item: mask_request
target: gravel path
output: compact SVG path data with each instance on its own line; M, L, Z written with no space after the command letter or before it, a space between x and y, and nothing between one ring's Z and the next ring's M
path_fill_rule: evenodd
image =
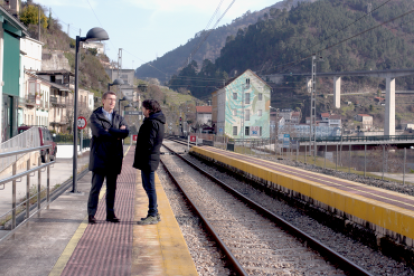
M260 202L262 206L269 209L305 232L311 235L342 255L351 260L371 273L375 275L414 275L414 271L402 263L388 257L384 255L380 252L372 249L359 242L352 239L344 234L336 232L308 216L301 211L267 195L253 188L248 184L233 177L230 173L219 171L217 168L205 163L198 159L190 155L184 155L188 159L214 175L218 178L256 202ZM175 143L167 144L175 150L182 151L185 146Z
M254 211L225 191L220 187L182 161L178 157L166 155L161 158L171 170L173 174L184 187L191 199L195 201L197 205L213 226L229 248L250 275L344 275L342 271L337 269L325 261L319 254L306 247L294 237L280 229L275 224L259 215Z

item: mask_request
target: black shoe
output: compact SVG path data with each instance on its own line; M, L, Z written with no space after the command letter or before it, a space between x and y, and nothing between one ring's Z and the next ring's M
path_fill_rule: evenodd
M114 223L119 223L120 221L121 220L114 215L111 216L107 216L106 218L106 222L107 221Z
M90 215L89 214L88 219L89 224L95 224L96 222L96 220L94 216Z

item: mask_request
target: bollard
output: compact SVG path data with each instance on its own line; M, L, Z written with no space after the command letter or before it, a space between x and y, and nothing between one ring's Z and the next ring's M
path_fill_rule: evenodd
M324 163L324 167L326 170L326 166L327 152L327 143L326 141L325 148L325 154Z
M47 194L46 199L47 197L47 203L51 202L50 201L50 166L51 165L47 166Z
M38 179L37 196L37 207L39 211L41 207L41 171L39 168L38 173ZM38 166L41 166L41 158L39 155L38 162Z
M338 152L338 144L336 144L336 154L337 152L336 157L336 171L338 171L338 157L339 159Z
M349 160L348 165L349 163L348 167L348 171L350 175L351 158L351 153L352 147L350 143L349 148Z
M16 207L17 203L16 194L16 180L13 180L12 183L12 222L11 229L15 229L16 227ZM16 175L17 169L17 162L15 162L12 166L12 174L15 175Z
M26 192L26 218L29 218L30 214L30 181L30 174L27 175ZM30 170L31 165L30 162L30 157L29 160L27 162L27 170Z

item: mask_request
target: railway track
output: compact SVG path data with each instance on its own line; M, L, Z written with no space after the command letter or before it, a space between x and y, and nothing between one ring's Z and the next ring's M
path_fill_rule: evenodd
M232 268L237 275L371 275L370 273L324 245L275 214L249 199L223 182L180 155L176 154L168 156L162 156L161 161L166 171L188 200L190 204L202 221L207 230L214 239L226 256L228 265ZM170 152L175 152L174 150L164 144L165 149Z

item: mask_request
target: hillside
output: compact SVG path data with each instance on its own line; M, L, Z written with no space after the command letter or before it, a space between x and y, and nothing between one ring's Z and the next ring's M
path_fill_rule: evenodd
M317 65L317 72L390 69L395 68L412 68L414 64L414 18L412 14L384 25L380 24L414 9L414 2L410 0L394 0L365 17L372 1L364 0L321 0L315 3L303 3L287 11L274 10L266 17L251 25L247 29L238 31L236 36L228 38L225 46L221 51L220 57L213 62L206 60L199 64L195 61L179 72L178 78L172 77L171 84L189 87L193 95L202 98L207 98L221 80L204 80L202 86L211 86L199 88L201 82L199 78L215 78L226 79L249 68L261 76L275 73L304 72L311 72L311 58L301 59L314 53L323 58ZM325 96L318 97L318 112L328 112L341 113L352 121L352 115L361 112L376 115L371 105L375 105L373 98L378 91L385 90L385 80L380 78L344 77L342 84L342 93L370 92L370 102L359 100L366 105L353 105L353 111L337 110L332 109L332 98ZM309 114L309 95L306 90L305 78L287 76L281 84L273 84L272 106L281 107L302 107L302 114ZM397 90L414 90L414 77L396 78ZM328 78L318 78L318 94L332 93L332 80ZM410 106L397 106L397 120L401 122L405 112L411 108ZM343 43L339 42L371 28L372 30ZM405 102L414 104L414 100L408 97ZM373 4L372 11L376 8L381 3ZM345 95L342 99L344 104L348 100ZM354 103L358 100L353 98Z
M47 12L47 7L41 7L41 17L40 40L44 43L43 50L43 60L45 65L55 64L55 69L68 69L74 72L75 62L75 40L69 37L63 30L57 19L53 17L53 13ZM98 57L94 51L81 49L81 62L79 67L80 73L80 77L79 81L80 87L94 92L96 97L100 97L110 81L100 61L101 60L108 61L107 56L102 56ZM21 9L20 18L27 27L31 37L37 39L39 38L37 23L37 3L29 4L23 1ZM57 59L59 62L54 61L48 62L52 59ZM48 70L53 69L47 65ZM36 12L33 13L33 8Z
M256 23L258 19L265 16L265 14L269 14L271 10L278 9L285 9L290 10L291 6L295 6L300 2L314 2L317 0L284 0L262 10L253 12L248 11L242 16L233 20L231 24L225 25L211 31L210 35L200 48L192 59L193 59L200 65L204 59L214 60L220 56L221 49L225 46L227 37L236 35L238 30L246 28L250 25ZM185 66L188 58L190 54L197 46L205 35L206 31L200 31L186 43L169 52L153 61L149 62L153 66L160 69L165 73L170 76L177 74L178 70ZM159 71L148 65L148 63L142 65L136 69L136 76L139 78L151 77L152 78L157 78L162 82L167 81L166 76Z

